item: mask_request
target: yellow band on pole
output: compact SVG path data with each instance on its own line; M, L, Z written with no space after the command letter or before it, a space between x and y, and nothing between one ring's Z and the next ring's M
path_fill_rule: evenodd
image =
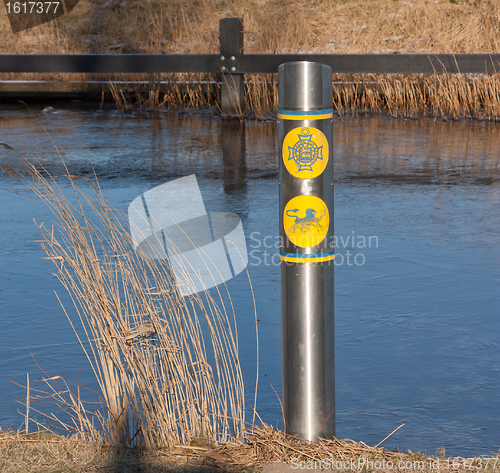
M280 253L280 259L283 261L297 263L316 263L321 262L330 261L334 259L334 250L324 252L312 254L293 253L289 253L282 251Z
M296 263L316 263L329 261L334 260L334 255L331 255L322 257L307 258L307 259L299 257L280 256L281 261Z
M279 119L292 120L311 120L328 119L333 117L333 113L329 113L318 115L302 115L300 116L296 115L292 115L279 113L278 116Z

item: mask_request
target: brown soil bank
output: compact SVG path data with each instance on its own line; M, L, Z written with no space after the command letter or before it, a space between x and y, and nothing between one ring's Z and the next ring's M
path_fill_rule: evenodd
M11 32L5 9L0 9L0 53L213 53L218 51L218 21L225 17L243 17L245 32L245 53L500 53L500 2L493 0L368 0L361 2L350 0L323 1L265 0L195 0L187 2L180 0L120 0L98 1L82 0L70 13L49 24L16 34ZM456 118L463 116L497 120L500 116L500 82L496 74L488 76L452 77L367 76L335 77L335 81L373 81L382 83L386 89L366 93L355 88L339 89L335 105L342 112L356 110L378 111L387 108L391 113L409 115L422 112ZM157 85L159 80L209 80L214 78L200 75L162 75L153 77L126 77L130 80L147 80L156 85L140 91L142 97L141 106L153 108L161 106L169 107L215 105L218 99L217 95L209 97L201 90L196 94L163 89ZM262 116L275 111L275 83L270 76L250 75L246 78L248 88L247 107ZM52 79L69 79L63 75L52 75ZM0 79L13 79L13 75L3 74ZM22 78L32 78L36 76L25 74Z

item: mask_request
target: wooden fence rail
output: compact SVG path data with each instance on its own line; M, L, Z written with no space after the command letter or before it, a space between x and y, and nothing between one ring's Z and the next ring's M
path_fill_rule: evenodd
M63 54L40 55L36 54L0 54L0 72L31 73L206 73L220 73L228 70L227 74L277 73L279 65L286 62L299 61L319 62L331 67L334 73L345 74L372 73L376 74L409 73L493 73L500 72L500 54L438 54L434 55L418 54L238 54L234 54L227 58L218 54L79 54L75 55Z
M277 73L279 64L295 61L310 61L323 63L331 67L333 73L350 74L369 73L384 74L403 73L421 73L425 74L440 73L495 73L500 71L500 54L307 54L243 54L243 21L238 18L220 19L220 54L87 54L71 55L65 54L37 55L0 54L0 73L223 73L221 84L221 108L224 116L235 116L243 110L244 98L244 74L257 73Z

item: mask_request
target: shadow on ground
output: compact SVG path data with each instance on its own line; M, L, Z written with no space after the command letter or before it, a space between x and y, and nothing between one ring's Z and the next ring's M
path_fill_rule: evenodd
M164 473L173 471L187 473L231 473L236 471L236 469L225 466L215 458L208 456L198 455L192 456L172 453L159 450L150 450L146 452L136 448L128 449L117 449L111 462L109 468L101 471L116 473Z

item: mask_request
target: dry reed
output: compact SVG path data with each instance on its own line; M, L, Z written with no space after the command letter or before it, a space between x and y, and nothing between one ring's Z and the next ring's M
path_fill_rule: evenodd
M421 116L443 119L452 119L473 118L481 120L500 121L500 78L496 75L479 75L468 77L463 74L436 74L424 77L397 75L379 75L374 82L373 76L363 77L354 77L357 81L345 81L343 76L336 76L333 85L333 107L339 117L368 113L387 113L395 117L415 118ZM148 85L127 95L113 86L112 90L115 102L120 110L131 110L135 109L154 110L161 108L182 109L210 108L217 110L220 99L220 87L193 83L187 90L174 80L166 84L157 84L152 90ZM245 85L245 112L241 112L241 118L263 120L276 119L278 97L277 74L254 74L248 76ZM352 79L351 75L345 79Z
M34 400L54 401L65 413L64 417L54 413L47 414L48 421L80 436L116 445L154 447L188 444L198 438L210 444L241 437L245 429L244 387L239 359L235 316L229 295L219 288L216 299L208 292L187 297L179 295L169 260L153 260L144 258L135 251L126 218L106 201L97 181L83 178L90 190L82 191L64 164L64 178L73 196L71 202L57 181L38 164L33 164L21 157L23 173L2 166L3 170L27 182L34 193L47 204L54 214L55 222L52 226L38 225L42 238L40 242L48 257L57 267L56 275L68 292L77 316L63 307L93 370L98 384L103 407L90 411L81 398L79 387L75 394L61 377L44 375L45 390L31 389L30 411L45 414L33 407ZM80 321L81 327L77 328L76 320ZM43 427L36 419L29 419Z

